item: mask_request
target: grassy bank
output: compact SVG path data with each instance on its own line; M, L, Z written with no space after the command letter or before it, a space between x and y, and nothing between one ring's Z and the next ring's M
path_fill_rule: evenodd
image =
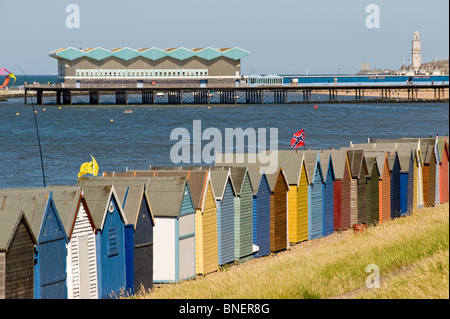
M240 265L223 267L220 271L182 283L156 286L152 293L136 295L140 298L257 298L355 298L449 298L449 203L433 208L425 208L417 211L414 215L394 220L378 226L368 228L363 234L355 234L351 231L339 232L325 238L309 241L292 246L289 250L263 258L255 259ZM381 282L380 288L367 289L365 285L367 276L366 267L371 264L379 266Z

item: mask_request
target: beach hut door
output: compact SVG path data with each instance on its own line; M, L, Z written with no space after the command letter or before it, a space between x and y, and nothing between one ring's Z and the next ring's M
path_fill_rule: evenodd
M78 237L78 246L79 260L80 282L80 297L83 299L90 299L90 285L89 266L89 262L88 239L88 235Z

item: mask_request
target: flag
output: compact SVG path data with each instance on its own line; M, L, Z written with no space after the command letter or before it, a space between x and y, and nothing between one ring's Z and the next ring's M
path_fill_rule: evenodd
M294 134L291 140L291 148L294 149L298 147L306 145L305 144L305 138L306 134L303 128L302 130L301 130Z
M78 177L79 177L86 174L91 174L95 176L97 176L98 172L98 165L94 157L91 154L93 161L83 163L80 168L80 172L78 173Z

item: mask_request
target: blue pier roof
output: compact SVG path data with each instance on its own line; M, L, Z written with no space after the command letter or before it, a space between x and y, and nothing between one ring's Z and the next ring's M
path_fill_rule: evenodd
M157 60L166 57L170 57L179 60L184 60L192 57L196 57L207 60L211 60L223 56L235 60L239 60L249 55L249 51L237 47L229 48L224 48L214 49L209 47L192 49L188 49L181 47L161 50L157 48L144 48L136 50L127 47L108 50L100 47L87 49L83 50L71 47L67 48L63 48L50 52L49 56L56 58L60 58L72 61L84 57L88 57L97 60L102 60L111 57L115 57L127 61L141 56L142 57L152 60Z

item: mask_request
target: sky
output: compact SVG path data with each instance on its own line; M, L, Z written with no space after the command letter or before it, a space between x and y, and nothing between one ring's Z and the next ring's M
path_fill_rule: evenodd
M320 0L312 1L290 0L79 0L0 0L0 68L12 69L17 64L29 75L54 74L57 70L57 62L48 55L53 50L65 47L83 48L100 47L107 49L129 47L134 49L156 47L161 49L178 47L193 48L210 47L214 48L239 47L247 50L251 53L241 61L241 74L337 74L352 74L358 72L362 62L370 62L371 68L386 69L397 69L411 57L411 43L414 30L419 30L422 43L422 58L424 62L447 59L449 55L449 0L338 0ZM79 28L67 28L66 19L73 13L65 11L70 3L79 7ZM372 3L379 8L379 24L369 29L366 20L372 21L376 12L365 9Z

